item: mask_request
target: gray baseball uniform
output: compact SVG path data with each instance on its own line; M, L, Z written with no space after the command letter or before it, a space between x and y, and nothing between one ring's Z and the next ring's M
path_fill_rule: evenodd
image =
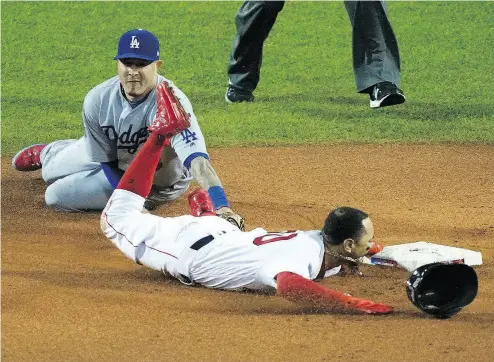
M156 89L152 90L144 100L134 107L123 96L118 75L93 88L86 96L82 113L85 133L83 137L77 140L61 140L50 143L41 153L42 171L43 178L49 185L45 193L46 205L65 211L102 210L111 195L113 188L104 173L100 163L118 160L118 166L122 171L127 169L140 146L148 137L147 127L152 124L156 114ZM166 149L162 156L159 170L156 173L150 199L157 204L173 200L181 196L187 189L192 178L189 169L191 160L198 156L209 158L203 136L190 102L183 92L170 81L158 74L158 83L165 81L170 84L185 110L191 115L189 128L173 137L170 148Z

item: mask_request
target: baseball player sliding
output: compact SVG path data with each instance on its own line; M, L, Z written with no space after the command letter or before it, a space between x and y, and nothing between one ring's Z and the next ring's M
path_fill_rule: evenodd
M12 160L13 167L20 171L31 171L42 168L42 175L48 186L44 196L47 205L63 211L102 210L123 174L148 136L147 127L151 125L157 112L157 84L168 84L189 116L189 126L174 135L170 140L171 146L164 151L158 164L151 191L145 203L146 209L151 209L181 196L187 189L193 177L209 193L217 213L236 220L239 226L243 228L243 219L232 211L221 183L210 162L203 135L193 111L192 106L185 94L170 81L157 73L161 65L159 40L151 33L140 28L124 33L120 38L116 57L118 75L93 88L85 98L82 113L85 135L78 140L61 140L47 144L32 145L18 152Z
M101 215L101 227L106 236L129 258L138 263L172 276L189 285L198 284L206 287L230 290L243 289L273 291L289 300L331 310L347 311L371 314L386 314L392 311L391 306L353 297L347 294L321 286L312 280L336 274L349 259L353 260L368 253L374 234L372 221L366 213L349 207L337 208L328 215L322 230L270 233L260 227L246 233L222 218L215 216L214 206L206 192L200 189L189 195L189 203L193 215L164 218L142 212L146 198L152 187L153 178L162 154L174 140L177 134L189 127L189 119L171 89L165 84L158 86L158 109L162 109L150 129L150 135L121 179Z

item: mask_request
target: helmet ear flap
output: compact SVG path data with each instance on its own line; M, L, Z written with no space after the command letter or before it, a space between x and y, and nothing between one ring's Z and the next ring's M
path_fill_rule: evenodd
M471 267L465 264L453 264L433 263L424 265L416 269L410 276L407 281L406 289L408 298L416 307L424 312L437 318L445 319L451 317L456 314L464 307L469 304L475 299L478 289L478 279L475 270Z

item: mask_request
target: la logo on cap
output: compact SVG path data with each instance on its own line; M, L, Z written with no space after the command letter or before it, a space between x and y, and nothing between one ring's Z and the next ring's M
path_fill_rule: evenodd
M130 44L130 48L140 49L139 48L139 43L137 38L135 37L137 36L132 36L132 38Z
M118 43L117 54L114 58L115 60L129 58L142 59L153 62L159 60L160 45L158 40L155 35L146 30L140 29L135 29L125 32L120 38Z

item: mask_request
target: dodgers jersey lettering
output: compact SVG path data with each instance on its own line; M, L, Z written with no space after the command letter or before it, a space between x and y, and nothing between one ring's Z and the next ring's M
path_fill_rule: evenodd
M146 98L134 110L122 94L119 78L116 76L93 88L87 95L84 101L83 110L84 136L88 154L91 160L97 162L107 162L118 160L118 167L123 170L127 169L139 148L146 140L148 136L147 127L151 125L155 118L157 108L156 101L156 91L154 87ZM162 169L155 177L155 184L169 186L182 178L182 164L189 168L191 159L196 155L201 155L208 158L205 141L190 102L183 92L179 89L169 80L157 74L157 83L165 81L170 85L186 111L190 116L191 127L174 136L171 141L171 147L167 148L163 154L161 160Z

